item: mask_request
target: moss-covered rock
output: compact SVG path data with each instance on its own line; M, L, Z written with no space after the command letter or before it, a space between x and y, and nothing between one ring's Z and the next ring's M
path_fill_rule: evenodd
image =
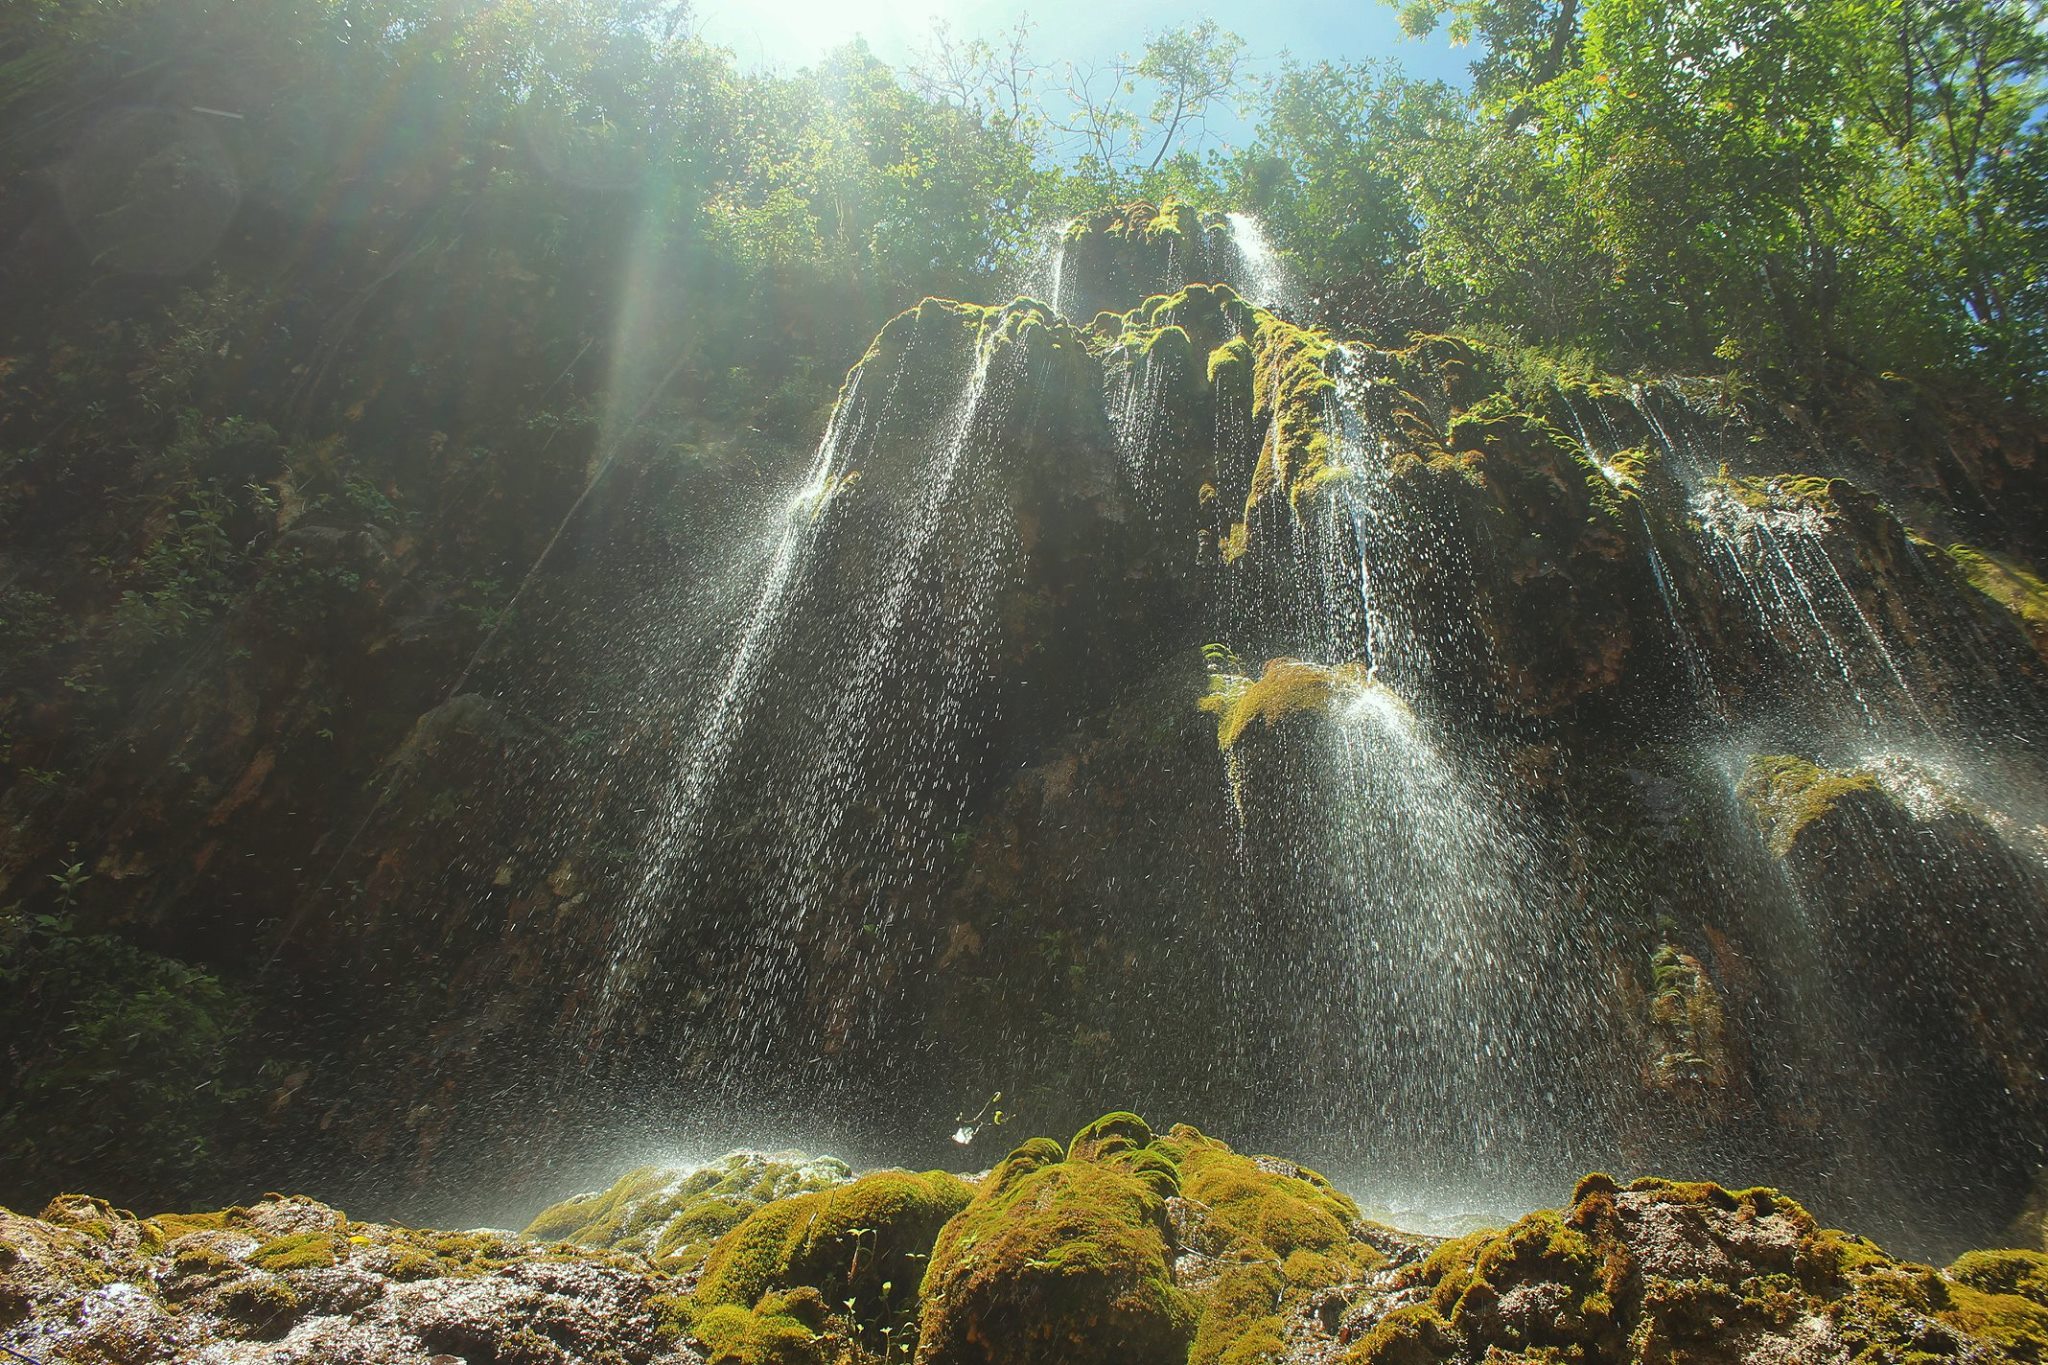
M1834 772L1796 755L1756 755L1749 760L1737 784L1737 792L1773 851L1781 856L1790 852L1808 826L1832 813L1844 801L1883 800L1877 780L1867 772Z
M801 1288L785 1293L764 1294L750 1309L729 1304L717 1305L697 1315L695 1337L703 1348L706 1365L825 1365L839 1354L832 1348L845 1346L826 1337L830 1309L816 1289Z
M926 1275L918 1361L928 1365L1182 1365L1192 1340L1196 1315L1193 1302L1175 1286L1170 1254L1173 1234L1165 1205L1176 1176L1170 1157L1152 1145L1150 1130L1133 1116L1118 1114L1084 1128L1066 1154L1051 1139L1034 1139L1012 1152L987 1178L972 1202L941 1234Z
M1947 555L1958 567L1969 585L2012 615L2027 635L2037 652L2048 658L2048 584L2033 570L2013 559L1961 544L1947 547Z
M1065 315L1086 320L1103 311L1119 309L1149 295L1167 293L1193 282L1231 280L1237 265L1227 224L1220 214L1202 211L1169 197L1158 203L1139 201L1105 207L1070 221L1063 235L1058 304Z
M1649 1083L1656 1089L1692 1095L1725 1089L1734 1080L1734 1067L1730 1053L1726 1012L1720 994L1699 959L1670 943L1660 945L1651 959L1652 982L1647 1007L1647 1022L1654 1049L1649 1068Z
M812 1158L796 1152L735 1152L698 1168L640 1167L628 1172L606 1190L569 1199L545 1209L528 1224L523 1236L645 1255L670 1271L688 1269L700 1263L712 1244L765 1204L798 1194L828 1189L853 1179L849 1167L835 1158Z
M786 1197L767 1204L718 1240L705 1259L696 1295L701 1305L751 1308L769 1292L810 1287L866 1325L891 1320L913 1305L939 1230L968 1205L973 1190L963 1180L943 1172L881 1171L828 1189Z
M1283 1344L1291 1320L1302 1321L1313 1294L1355 1284L1387 1264L1387 1257L1360 1234L1366 1230L1355 1204L1314 1171L1276 1157L1244 1155L1188 1126L1179 1126L1159 1143L1176 1158L1183 1184L1183 1196L1173 1207L1181 1248L1177 1266L1184 1286L1197 1300L1199 1316L1190 1365L1243 1365L1273 1359Z
M1421 1264L1395 1272L1389 1295L1346 1321L1357 1342L1342 1359L1349 1365L1496 1360L1679 1360L1710 1362L1780 1359L1926 1361L1940 1358L2035 1359L2048 1342L2035 1302L2014 1291L2031 1268L1967 1257L1946 1274L1895 1260L1868 1243L1821 1227L1795 1202L1771 1190L1729 1191L1715 1184L1640 1180L1624 1188L1598 1174L1582 1180L1568 1209L1533 1213L1505 1231L1478 1233L1443 1244Z
M425 1360L441 1354L522 1365L613 1365L621 1361L685 1360L671 1350L688 1324L686 1314L667 1310L664 1293L671 1282L637 1258L489 1232L450 1232L362 1223L308 1198L269 1196L246 1207L144 1219L79 1196L56 1200L39 1220L0 1210L0 1334L22 1327L41 1360L147 1362L242 1357L295 1365L341 1360ZM266 1342L257 1355L232 1343Z

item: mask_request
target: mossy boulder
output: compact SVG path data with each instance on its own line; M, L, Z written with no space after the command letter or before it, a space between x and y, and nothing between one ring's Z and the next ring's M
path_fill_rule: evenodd
M728 1304L704 1310L696 1319L695 1335L707 1365L825 1365L836 1356L835 1343L824 1334L829 1322L828 1305L816 1289L800 1288L789 1292L763 1295L751 1309Z
M1251 1365L1280 1349L1289 1316L1301 1313L1313 1293L1358 1283L1387 1262L1366 1238L1356 1205L1313 1170L1277 1158L1246 1156L1186 1125L1157 1136L1138 1115L1116 1111L1084 1126L1063 1150L1048 1138L1023 1144L989 1177L973 1205L941 1235L926 1282L921 1361L936 1365L958 1362L1192 1362L1196 1365Z
M1178 1181L1171 1154L1154 1145L1149 1129L1133 1115L1117 1113L1082 1130L1066 1153L1052 1139L1034 1139L1012 1152L988 1177L970 1205L942 1232L925 1275L919 1365L1183 1365L1194 1336L1196 1304L1174 1284L1167 1200Z
M576 1196L545 1209L526 1226L523 1236L643 1255L670 1271L694 1268L717 1240L766 1204L800 1194L828 1189L852 1180L850 1168L836 1158L813 1158L797 1152L760 1153L741 1150L696 1168L640 1167L628 1172L605 1191Z
M1386 1365L1493 1360L1686 1360L1705 1363L1774 1359L1925 1361L1950 1358L2034 1360L2048 1344L2048 1324L2027 1294L2034 1265L2002 1259L2025 1253L1986 1253L1960 1260L1946 1275L1890 1257L1868 1242L1822 1227L1796 1202L1768 1189L1732 1191L1711 1183L1640 1180L1624 1187L1602 1174L1582 1179L1568 1209L1534 1212L1506 1230L1480 1232L1445 1243L1424 1261L1395 1273L1389 1296L1345 1324L1356 1342L1342 1358L1346 1365Z
M827 1189L780 1199L765 1205L717 1241L705 1259L696 1295L701 1306L751 1309L767 1294L809 1286L865 1324L892 1318L913 1304L935 1241L951 1219L967 1207L974 1191L965 1181L943 1172L882 1171Z
M1314 1293L1354 1284L1388 1264L1386 1256L1359 1235L1364 1228L1356 1205L1315 1171L1275 1157L1244 1155L1188 1126L1178 1126L1158 1146L1177 1162L1184 1196L1174 1205L1181 1282L1198 1302L1198 1328L1189 1359L1192 1365L1245 1365L1270 1359L1281 1348L1289 1318L1300 1316Z

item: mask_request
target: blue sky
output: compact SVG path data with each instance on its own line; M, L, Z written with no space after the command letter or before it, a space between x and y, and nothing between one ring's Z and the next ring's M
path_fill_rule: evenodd
M883 59L900 64L928 42L933 17L944 19L956 35L995 37L1027 14L1034 26L1033 49L1040 63L1099 63L1121 52L1137 53L1150 33L1209 17L1246 39L1255 70L1272 70L1283 51L1303 60L1395 57L1411 76L1462 82L1473 50L1453 48L1439 36L1419 41L1403 37L1392 9L1373 0L1347 0L1312 5L1271 0L1221 0L1202 6L1158 0L894 0L701 0L694 9L704 38L734 50L742 65L795 68L858 35ZM1220 137L1240 136L1242 127L1227 118L1213 124Z

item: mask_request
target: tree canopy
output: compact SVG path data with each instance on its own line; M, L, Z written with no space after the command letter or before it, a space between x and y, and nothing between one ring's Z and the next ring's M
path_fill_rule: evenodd
M206 274L230 222L283 214L331 249L399 255L489 238L538 274L584 281L581 335L602 331L631 263L710 315L784 318L773 347L706 332L679 338L687 375L764 364L772 374L831 373L879 317L926 292L978 294L1063 217L1106 199L1174 194L1257 210L1333 323L1366 331L1490 324L1536 344L1584 347L1612 367L1735 367L1810 383L1842 370L1964 380L2030 402L2048 362L2041 272L2048 253L2042 0L1408 0L1400 17L1413 32L1442 25L1476 52L1469 90L1406 78L1394 61L1250 63L1257 39L1201 20L1155 34L1141 51L1089 64L1041 60L1027 22L1002 35L934 34L924 58L899 71L856 44L794 75L752 71L698 37L678 0L298 0L256 7L217 0L33 0L0 19L3 224L18 235L44 208L49 185L96 265L189 282ZM1208 134L1223 107L1242 110L1257 132L1239 147Z

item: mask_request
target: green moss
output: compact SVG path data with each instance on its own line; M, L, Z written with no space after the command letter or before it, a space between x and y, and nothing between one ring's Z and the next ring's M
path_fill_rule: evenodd
M1314 488L1322 479L1335 451L1329 405L1337 387L1331 373L1337 345L1326 333L1297 326L1263 310L1257 310L1253 419L1268 424L1246 503L1247 521L1253 508L1279 490L1293 500Z
M648 1256L669 1270L695 1267L716 1240L768 1201L839 1185L852 1177L847 1167L836 1159L737 1152L693 1169L642 1167L629 1172L605 1191L568 1200L542 1211L525 1230L526 1236Z
M697 1293L700 1304L751 1307L764 1293L810 1285L834 1303L852 1300L857 1319L877 1322L914 1297L932 1247L948 1220L968 1205L973 1191L963 1181L943 1172L885 1171L827 1190L790 1197L767 1204L719 1239L707 1255Z
M231 1219L246 1215L246 1210L236 1208L217 1212L157 1215L145 1221L154 1242L165 1244L196 1233L219 1231L229 1226Z
M1196 1365L1242 1365L1272 1359L1281 1347L1286 1316L1301 1309L1310 1290L1354 1282L1386 1263L1382 1254L1351 1234L1360 1217L1355 1204L1314 1171L1270 1158L1250 1158L1183 1125L1158 1144L1179 1166L1185 1199L1204 1213L1189 1236L1189 1247L1230 1267L1201 1299L1199 1326L1191 1361Z
M1439 1314L1426 1303L1398 1308L1381 1319L1341 1358L1344 1365L1437 1365L1456 1356L1458 1339Z
M443 1273L443 1263L436 1258L415 1248L405 1247L396 1250L389 1258L384 1272L390 1279L406 1282L436 1277Z
M770 1294L748 1309L728 1304L711 1308L697 1316L694 1335L703 1348L707 1365L825 1365L830 1358L821 1335L827 1316L824 1300L814 1289L799 1289L786 1294Z
M1182 328L1176 325L1159 328L1143 342L1143 353L1157 361L1163 361L1192 369L1193 345L1188 333Z
M1252 349L1242 337L1233 336L1227 341L1211 349L1208 354L1205 373L1208 382L1220 390L1242 390L1244 404L1249 408L1254 360Z
M624 1224L649 1197L664 1190L671 1181L671 1173L653 1166L634 1168L603 1192L573 1198L546 1208L527 1225L523 1235L541 1240L571 1240L594 1246L612 1246L619 1240Z
M246 1263L257 1269L278 1273L295 1270L334 1267L346 1254L346 1243L338 1234L327 1231L317 1231L290 1235L264 1243L246 1257Z
M663 1231L654 1248L653 1256L658 1264L671 1271L692 1267L701 1262L711 1245L750 1216L760 1205L748 1199L714 1195L703 1198L675 1217Z
M305 1310L301 1297L281 1280L247 1279L233 1285L222 1292L217 1302L220 1312L244 1326L243 1335L266 1339L284 1335Z
M1241 1265L1225 1273L1206 1295L1198 1328L1188 1358L1189 1365L1246 1365L1275 1358L1282 1347L1280 1310L1286 1285L1280 1273L1267 1264Z
M2048 1308L2037 1295L1986 1292L1969 1283L1953 1283L1947 1286L1946 1303L1938 1315L1973 1337L1992 1346L2018 1361L2041 1361L2048 1358Z
M1747 805L1756 826L1779 857L1789 854L1805 829L1834 810L1842 800L1881 790L1875 777L1867 772L1839 772L1821 768L1807 759L1792 755L1760 755L1752 757L1737 785L1737 795Z
M2024 1249L2002 1249L1970 1252L1957 1259L1945 1272L1948 1278L1983 1293L1993 1295L2015 1295L2048 1308L2048 1253Z
M1811 509L1827 515L1838 511L1842 500L1856 495L1854 486L1842 480L1810 475L1735 476L1724 465L1709 485L1754 511Z
M1346 664L1333 667L1281 656L1268 661L1257 680L1222 672L1210 674L1209 692L1197 702L1201 709L1217 716L1219 750L1230 752L1255 720L1272 725L1291 713L1325 710L1339 701L1376 689L1398 706L1399 700L1373 679L1362 664Z
M1170 1153L1151 1146L1149 1130L1133 1115L1115 1113L1081 1130L1068 1153L1044 1138L1025 1143L998 1166L966 1209L941 1233L925 1280L920 1359L1018 1362L1057 1359L1071 1365L1183 1365L1193 1336L1196 1306L1173 1283L1170 1254L1172 1236L1158 1174L1173 1167Z
M2018 618L2038 647L2048 651L2048 583L2030 569L2013 560L1958 543L1945 551L1972 587Z
M1652 1081L1666 1089L1726 1085L1732 1079L1727 1047L1725 1010L1720 996L1699 960L1670 944L1662 944L1651 958L1652 988L1649 1001L1648 1031L1656 1050L1651 1066Z
M1154 1136L1148 1124L1140 1117L1126 1111L1117 1111L1098 1118L1079 1130L1068 1143L1063 1159L1089 1161L1143 1149L1153 1142Z
M1207 1211L1199 1238L1202 1251L1225 1261L1256 1262L1277 1266L1290 1284L1352 1281L1384 1264L1384 1256L1351 1235L1360 1215L1356 1205L1315 1171L1276 1160L1247 1157L1193 1129L1176 1127L1165 1145L1177 1151L1184 1193Z

